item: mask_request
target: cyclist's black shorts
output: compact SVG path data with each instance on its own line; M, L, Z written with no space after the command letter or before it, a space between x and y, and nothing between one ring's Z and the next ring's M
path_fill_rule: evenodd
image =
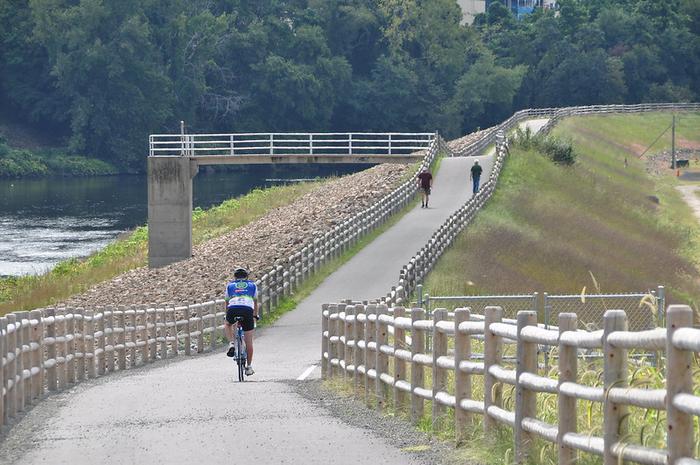
M429 196L431 193L431 188L429 187L421 187L421 189L425 194Z
M243 306L235 306L227 308L226 317L227 322L231 324L235 324L234 317L243 317L241 324L244 331L249 331L253 330L255 326L253 314L253 309L249 307Z

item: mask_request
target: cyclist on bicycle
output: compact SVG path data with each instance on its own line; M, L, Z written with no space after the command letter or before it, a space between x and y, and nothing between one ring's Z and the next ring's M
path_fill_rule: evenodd
M224 329L226 336L230 342L229 348L226 355L232 358L235 354L235 341L234 330L236 322L233 318L242 317L241 325L244 332L244 339L247 349L247 365L244 372L248 376L255 374L252 367L253 351L253 340L255 324L253 320L258 318L258 309L256 296L257 292L257 288L254 282L248 279L248 271L244 268L236 268L234 272L234 280L228 283L225 297L226 303L226 320L224 324Z

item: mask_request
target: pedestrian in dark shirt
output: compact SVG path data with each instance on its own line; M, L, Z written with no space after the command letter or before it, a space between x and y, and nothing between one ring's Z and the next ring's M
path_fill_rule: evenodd
M431 192L432 182L432 176L426 167L418 176L419 187L422 191L422 208L428 208L428 202L429 196Z
M473 182L473 194L477 193L479 189L480 177L482 173L482 168L479 164L478 160L475 160L474 164L471 169L470 178Z

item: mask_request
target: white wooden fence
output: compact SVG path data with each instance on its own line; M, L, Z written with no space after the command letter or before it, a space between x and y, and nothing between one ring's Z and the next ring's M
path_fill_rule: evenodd
M397 411L409 413L414 422L424 417L424 401L432 401L432 422L438 430L446 420L445 409L454 409L455 436L461 441L478 415L487 439L492 438L498 425L506 425L513 430L516 463L524 463L531 453L535 437L557 445L559 465L575 464L579 450L603 457L604 465L618 465L622 460L651 465L700 465L693 455L694 440L699 432L693 430L694 418L700 415L700 397L693 394L692 357L700 351L700 330L693 328L693 313L689 306L671 305L667 313L668 327L638 332L628 332L626 313L620 310L610 310L605 313L603 330L591 332L577 330L576 314L560 313L558 329L546 329L537 324L537 314L531 311L518 312L517 320L504 320L501 307L488 307L484 316L470 314L469 309L461 308L450 314L444 309L435 310L430 320L421 308L388 307L383 304L324 304L322 314L322 372L324 378L342 378L353 384L355 393L380 410L392 405ZM626 417L629 406L666 411L666 449L655 449L628 442ZM664 389L643 389L629 386L627 355L630 350L665 351L666 385ZM582 348L604 350L603 387L580 384L577 366L577 350ZM576 403L579 399L603 404L603 436L599 437L577 431ZM538 419L537 393L555 394L558 400L558 424L550 424ZM558 378L547 377L538 363L538 345L558 346ZM509 366L503 359L503 345L508 342L516 344L517 363ZM514 408L510 411L503 403L503 385L515 386ZM483 341L483 356L475 359L471 349L473 340ZM483 399L473 398L472 392L477 383L481 383ZM433 338L432 353L425 353L425 339L428 334ZM426 385L426 368L431 370L432 385ZM448 385L448 372L453 372L454 384Z
M41 401L47 392L64 390L84 380L148 364L157 360L215 350L223 339L224 301L219 300L186 306L159 305L88 309L63 307L11 313L0 318L0 426L8 424L20 412Z

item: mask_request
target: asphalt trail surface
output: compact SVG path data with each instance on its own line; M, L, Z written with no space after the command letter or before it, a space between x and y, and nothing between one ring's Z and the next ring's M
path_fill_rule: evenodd
M398 280L398 271L426 242L437 227L472 195L469 170L477 158L485 169L481 180L488 179L494 157L491 153L483 157L443 159L435 180L428 210L416 207L322 283L298 308L282 317L276 324L259 332L256 339L254 367L257 373L244 383L234 382L234 364L222 353L163 361L146 367L91 380L49 398L31 410L4 437L0 446L1 464L33 464L72 465L228 463L234 460L252 464L361 464L412 465L429 463L426 458L398 447L385 436L375 434L372 429L343 422L329 410L299 394L289 383L302 377L315 381L320 377L321 304L346 298L371 299L384 295Z

